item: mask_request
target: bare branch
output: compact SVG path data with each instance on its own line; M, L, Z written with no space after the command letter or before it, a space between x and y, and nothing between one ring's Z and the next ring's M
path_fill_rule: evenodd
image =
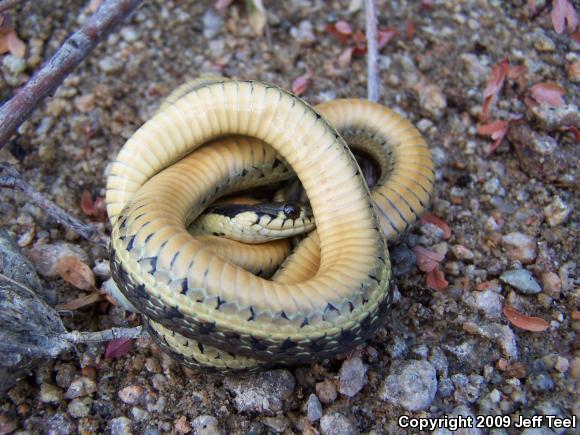
M83 25L81 29L68 38L55 54L41 68L15 95L0 108L0 149L5 144L20 125L36 107L41 100L52 93L83 59L89 55L99 42L121 22L129 14L138 7L142 0L104 0L95 14Z
M367 72L368 76L367 87L367 97L369 101L377 102L379 99L379 81L378 58L377 35L377 22L375 0L365 0L366 31L367 47Z
M17 4L22 2L24 0L1 0L0 3L0 13L1 13L17 5Z
M123 338L124 339L131 339L144 337L148 337L147 331L141 326L130 328L113 328L106 330L94 332L86 332L74 331L62 334L58 337L60 338L74 344L82 343L101 342L114 340Z
M73 231L90 242L108 246L108 239L102 232L102 228L94 224L85 224L72 216L45 197L24 180L20 174L10 165L6 163L0 163L0 187L17 189L25 193L34 203L45 211L52 217L60 223Z

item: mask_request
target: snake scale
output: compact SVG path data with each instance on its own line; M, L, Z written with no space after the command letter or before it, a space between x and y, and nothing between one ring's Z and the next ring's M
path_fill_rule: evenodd
M218 371L247 370L266 364L306 363L347 351L373 335L393 297L389 287L391 271L386 242L410 225L427 205L433 188L434 172L430 151L420 133L403 117L380 105L357 99L335 100L313 108L299 98L275 86L256 81L215 79L182 88L167 99L154 116L138 129L125 144L112 164L107 183L107 209L112 226L110 253L113 277L122 292L143 314L156 341L186 366ZM270 280L250 272L255 257L274 256L273 248L254 245L247 248L188 234L187 227L213 200L231 192L288 177L290 167L305 188L317 227L297 248ZM377 163L382 175L371 194L346 143L370 155ZM234 251L244 259L232 263L225 255Z

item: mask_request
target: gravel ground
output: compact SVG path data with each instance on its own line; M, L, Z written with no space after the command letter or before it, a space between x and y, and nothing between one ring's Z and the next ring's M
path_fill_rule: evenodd
M110 433L117 434L200 433L403 433L398 417L507 416L511 423L498 419L491 434L520 433L514 424L521 417L541 416L580 417L580 405L576 384L580 372L577 263L578 259L578 143L561 127L580 126L577 109L580 78L580 44L566 34L556 35L547 12L532 20L524 2L437 0L431 8L421 8L417 1L377 1L380 27L396 27L400 33L380 51L381 102L408 116L431 143L437 167L437 184L431 211L450 225L451 237L432 223L418 224L391 248L395 271L396 301L374 339L351 354L310 366L281 368L245 378L214 377L184 369L144 338L123 358L105 359L103 345L85 346L46 363L0 396L0 433ZM78 203L83 190L103 198L106 168L130 134L151 115L161 97L186 80L210 72L241 78L258 78L290 89L294 79L311 71L313 79L302 96L311 103L342 97L366 97L366 65L364 57L354 57L349 65L339 59L346 47L325 29L328 24L345 19L356 29L364 29L364 12L348 12L349 1L296 0L266 3L272 43L255 36L241 2L231 5L223 17L214 12L213 1L148 1L95 51L53 96L40 105L0 157L17 163L25 178L65 209L84 219ZM7 98L87 17L85 0L29 1L14 12L15 28L28 49L23 61L11 55L0 56L1 98ZM3 189L0 222L29 254L41 246L67 242L81 249L90 267L106 267L106 250L88 244L56 224L20 194ZM486 152L492 140L475 134L490 69L508 54L511 66L527 66L527 85L510 78L490 113L490 119L513 119L507 138L489 157ZM94 330L134 324L137 319L104 302L62 316L67 329ZM524 103L523 93L532 84L556 81L565 91L563 108L530 110ZM442 292L428 288L425 274L415 266L414 246L422 246L445 256L440 265L450 286ZM550 324L544 332L528 332L509 323L501 310L507 305ZM59 278L43 278L42 282L61 304L83 294ZM526 434L574 433L574 429L551 428L523 429ZM461 433L487 433L490 429L472 427Z

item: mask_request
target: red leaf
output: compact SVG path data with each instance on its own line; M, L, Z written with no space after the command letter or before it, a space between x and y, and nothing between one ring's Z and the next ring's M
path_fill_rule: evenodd
M338 63L340 67L344 68L350 65L352 58L353 52L355 48L353 47L348 47L341 53L338 59Z
M431 271L427 273L427 286L435 290L441 291L447 288L449 284L445 278L443 272L438 268Z
M507 77L511 80L515 80L519 86L522 90L526 87L527 79L526 74L527 76L528 68L524 65L517 65L515 66L510 66Z
M123 338L121 339L113 340L108 343L105 353L105 358L119 358L125 356L131 349L135 343L135 339L127 339Z
M18 36L15 31L13 31L7 34L7 45L9 50L11 54L19 58L23 58L26 50L26 46L22 40Z
M377 39L378 43L378 47L379 51L382 48L389 42L397 35L397 31L394 29L390 28L387 28L383 29L378 29Z
M415 27L413 22L409 21L407 21L406 24L405 36L407 39L411 39L414 35L415 31Z
M93 201L91 194L86 190L82 192L80 206L82 212L87 216L91 216L103 221L106 219L106 205L104 200L100 197Z
M504 306L503 313L511 324L517 327L528 331L537 332L543 332L549 328L549 323L543 319L538 317L533 317L527 316L521 313L512 307L508 306Z
M503 140L506 135L509 128L509 121L497 121L487 124L482 124L478 125L477 130L477 134L484 136L489 136L495 141L489 148L486 153L488 156L496 150L499 146Z
M416 255L417 265L420 270L424 272L430 272L439 266L440 262L443 260L444 256L433 251L427 249L420 246L416 246L412 248L415 255Z
M574 137L576 141L580 142L580 130L575 126L567 126L563 127L563 129L564 131L571 132Z
M348 42L351 38L352 33L352 29L351 28L351 33L344 33L338 30L336 26L337 22L336 24L328 24L325 28L326 31L336 38L341 42L344 43ZM343 31L346 30L343 26Z
M571 33L576 30L578 23L578 17L574 8L569 2L568 0L553 0L552 5L551 18L554 29L558 34L562 34L567 26L569 32Z
M561 86L554 82L544 82L533 85L530 89L530 93L533 99L537 101L540 104L544 103L550 106L559 107L565 104L565 103L562 97L566 92Z
M443 231L444 235L444 239L448 240L451 236L451 231L447 223L440 218L429 212L427 212L422 215L420 220L422 224L430 223L438 227Z
M56 271L61 278L78 289L85 290L95 290L95 279L94 274L90 267L74 256L64 256L59 259L56 265Z
M292 86L291 88L293 93L297 96L299 96L303 94L306 90L310 84L311 80L311 75L312 74L308 73L306 74L301 76L297 78L293 81Z
M486 121L488 117L490 109L500 92L503 86L504 82L509 70L509 59L506 55L502 60L493 67L491 74L487 81L483 94L484 100L482 111L480 118L482 121Z

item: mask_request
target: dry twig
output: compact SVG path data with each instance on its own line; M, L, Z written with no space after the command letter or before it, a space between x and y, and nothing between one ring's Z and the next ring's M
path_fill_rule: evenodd
M141 326L130 328L113 328L106 330L94 332L86 332L74 331L62 334L59 338L71 343L77 344L82 343L102 342L120 339L132 339L144 337L148 337L147 331Z
M0 187L18 189L27 195L34 203L45 211L52 217L60 223L73 231L90 242L108 246L108 238L102 233L102 229L97 225L84 223L75 218L59 207L35 189L23 179L21 175L15 170L13 166L6 163L0 163Z
M367 72L368 76L367 89L367 97L369 101L376 102L379 100L379 81L378 58L377 35L377 22L375 0L365 0L366 31L367 47Z
M133 11L138 7L142 0L104 0L95 14L88 19L81 29L69 37L59 49L15 95L0 108L0 148L7 142L15 131L35 108L42 99L51 94L85 57L90 54L98 43Z

